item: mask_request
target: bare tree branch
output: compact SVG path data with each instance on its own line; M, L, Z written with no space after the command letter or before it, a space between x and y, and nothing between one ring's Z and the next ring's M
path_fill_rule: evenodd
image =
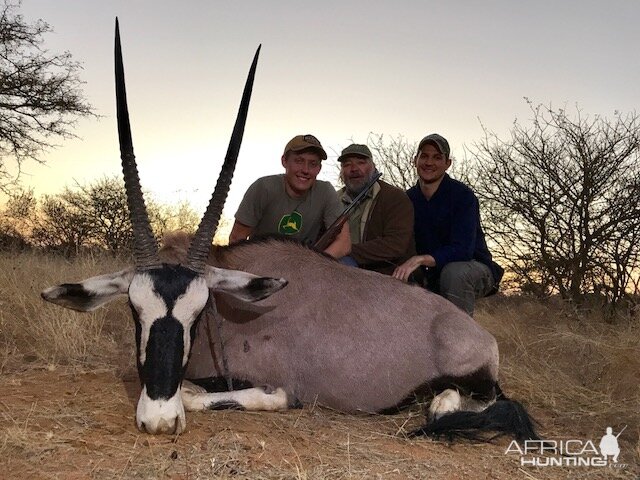
M373 159L379 171L383 173L385 181L406 191L418 181L414 164L415 151L417 146L417 142L409 142L404 136L400 135L396 137L386 137L382 134L369 133L367 143L373 155Z
M29 25L17 11L20 4L10 0L5 0L0 9L0 189L7 192L14 179L9 169L9 163L14 164L19 174L23 160L32 160L43 163L42 154L47 150L54 147L56 139L74 137L72 130L78 118L93 115L93 108L85 100L80 88L83 83L78 76L82 66L73 60L69 52L54 54L45 49L43 35L52 31L51 27L41 19Z
M532 126L525 126L515 120L510 138L504 141L485 128L485 137L473 146L475 189L481 203L487 236L498 246L497 253L516 275L520 285L540 293L558 292L565 298L579 301L585 294L598 293L615 302L624 296L633 285L632 273L640 267L640 142L640 119L636 113L622 114L616 111L612 119L584 115L578 108L573 116L562 109L554 109L528 102L533 114Z

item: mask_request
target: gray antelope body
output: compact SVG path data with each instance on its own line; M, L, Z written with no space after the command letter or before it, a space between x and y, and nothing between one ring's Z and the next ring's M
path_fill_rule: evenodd
M473 436L487 430L513 434L517 439L538 438L522 405L502 398L498 383L498 348L494 338L461 310L439 296L387 276L342 265L320 253L293 242L277 239L250 240L228 247L210 248L230 184L243 135L259 50L254 57L229 146L211 201L193 238L180 233L169 236L160 252L152 233L138 177L130 131L119 33L116 19L116 90L121 157L134 239L134 267L122 271L50 287L42 292L43 299L74 310L89 311L124 294L128 296L136 331L137 363L142 388L136 411L136 425L147 433L181 433L186 427L185 411L237 406L250 410L280 410L304 402L315 402L347 412L379 412L402 404L416 392L437 393L429 409L429 422L413 434ZM185 379L199 380L223 376L250 382L258 387L211 393Z
M265 383L281 387L304 402L316 402L344 411L376 412L398 405L413 392L439 379L480 375L496 380L498 368L498 352L495 339L468 316L447 301L418 287L408 285L391 277L344 266L305 247L292 242L269 239L264 241L250 242L216 250L216 266L250 272L262 276L287 278L288 284L285 289L257 304L239 302L225 295L216 295L217 310L224 318L221 334L231 376L259 384ZM209 309L199 325L186 376L192 378L222 376L220 352L212 356L206 332L206 320L210 331L215 332L214 312Z

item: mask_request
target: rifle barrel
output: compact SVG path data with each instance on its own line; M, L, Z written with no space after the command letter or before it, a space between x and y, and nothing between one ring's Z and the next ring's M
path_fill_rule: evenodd
M329 227L321 237L315 242L314 247L319 250L323 250L334 241L338 234L337 228L342 226L350 216L352 210L363 200L365 196L382 175L380 172L376 172L376 173L363 189L351 202L338 217Z

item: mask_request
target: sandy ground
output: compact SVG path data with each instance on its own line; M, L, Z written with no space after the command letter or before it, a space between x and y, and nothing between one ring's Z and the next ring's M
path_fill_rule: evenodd
M346 415L313 405L283 413L257 413L226 411L187 413L187 431L179 436L151 436L139 433L133 424L139 388L135 370L118 376L111 371L86 372L43 367L5 375L0 379L0 410L4 430L0 439L0 477L16 479L153 478L195 479L202 478L388 478L393 479L420 478L475 479L639 478L639 465L628 464L615 468L575 467L521 467L517 454L504 455L510 440L502 439L493 444L447 443L421 439L407 439L404 433L421 424L422 416L418 407L390 416L358 416ZM540 411L532 413L554 429L563 427ZM621 443L624 457L634 447Z

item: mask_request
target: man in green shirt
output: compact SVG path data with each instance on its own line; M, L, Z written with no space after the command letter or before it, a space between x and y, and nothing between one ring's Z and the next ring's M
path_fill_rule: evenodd
M314 135L297 135L287 143L281 161L285 170L284 174L261 177L249 187L238 209L230 236L229 244L258 235L269 234L279 234L289 236L309 244L314 243L323 227L327 229L340 214L343 208L331 183L315 179L321 170L321 162L328 157L320 142ZM341 258L349 254L351 247L349 228L346 222L343 228L333 243L326 248L325 252L335 258Z

